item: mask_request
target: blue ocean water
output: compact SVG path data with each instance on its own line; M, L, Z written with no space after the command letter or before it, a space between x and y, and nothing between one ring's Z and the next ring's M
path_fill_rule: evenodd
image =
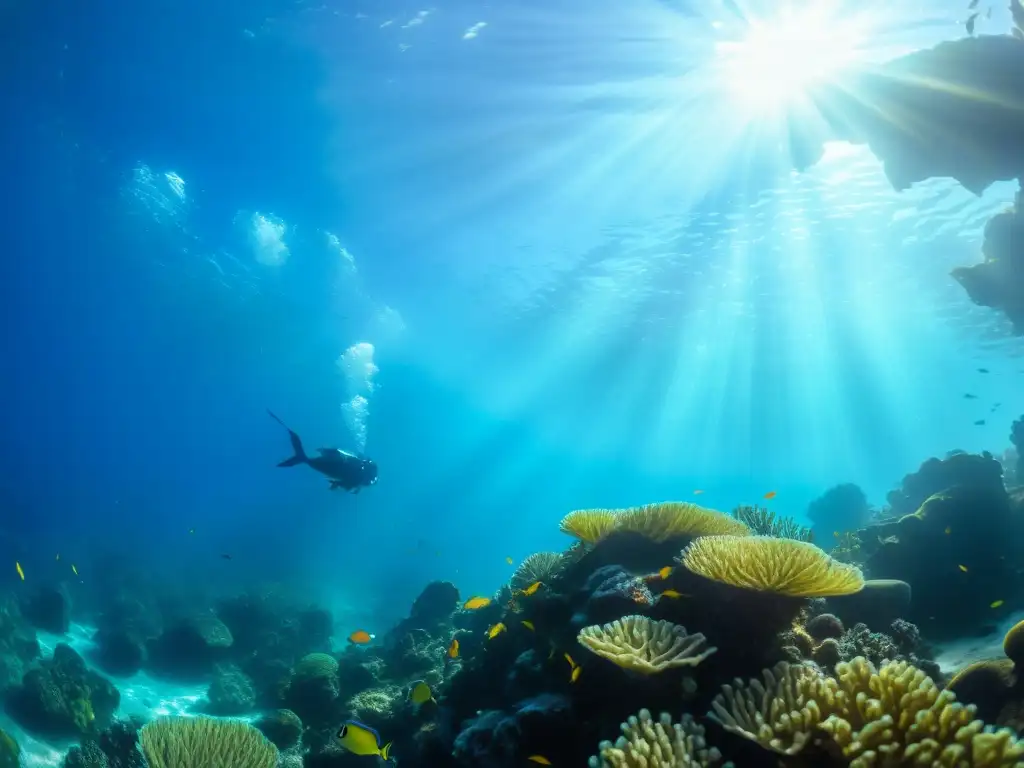
M1003 453L1021 406L1022 346L1000 315L972 305L948 271L976 260L985 221L1013 199L1014 186L999 183L977 198L952 181L935 179L895 193L867 148L830 144L821 163L797 173L775 124L729 106L708 62L737 12L731 2L429 3L248 0L68 3L12 1L0 7L5 242L0 278L3 338L0 581L14 590L34 581L60 580L75 562L75 588L89 594L94 573L131 574L189 591L225 594L272 583L333 608L343 625L385 631L429 580L451 579L467 594L492 592L530 552L566 546L556 522L569 510L683 498L725 510L774 494L772 509L806 523L807 504L837 483L858 483L875 506L926 458L957 449ZM886 16L867 53L879 61L962 34L960 5L908 2ZM372 457L380 482L355 494L333 491L308 467L276 468L291 453L286 432L266 414L268 407L301 436L308 450L330 445Z

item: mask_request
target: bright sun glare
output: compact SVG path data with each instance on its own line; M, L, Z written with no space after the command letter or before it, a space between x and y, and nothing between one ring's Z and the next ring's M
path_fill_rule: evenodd
M860 21L840 18L823 7L814 10L806 9L798 13L791 11L772 19L749 20L745 37L738 41L720 42L715 46L725 85L745 109L760 112L779 108L800 98L807 86L817 81L825 80L856 60L865 36Z

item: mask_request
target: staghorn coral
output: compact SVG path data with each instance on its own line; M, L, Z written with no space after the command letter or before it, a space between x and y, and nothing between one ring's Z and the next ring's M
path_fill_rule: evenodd
M648 710L644 709L620 725L622 734L615 743L604 741L599 744L599 755L589 758L589 768L673 768L706 767L718 762L721 756L716 749L706 747L703 727L695 723L690 715L685 715L680 723L674 725L670 716L664 713L655 721Z
M727 730L756 742L767 749L789 755L798 753L819 733L852 768L870 768L877 765L968 766L979 768L1014 765L1024 760L1024 742L1018 741L1009 730L992 731L976 718L976 707L959 703L952 691L941 691L923 671L906 662L887 662L879 669L860 656L850 662L835 665L836 678L825 677L809 667L782 663L764 672L765 686L755 679L747 685L726 686L713 703L712 717Z
M615 511L606 509L589 509L570 512L560 521L560 531L589 544L595 544L603 539L617 527L617 515Z
M792 539L810 542L813 538L811 529L797 524L792 518L780 516L765 507L741 505L732 510L732 516L746 526L756 535L761 535Z
M535 582L548 582L559 574L563 566L561 553L547 552L539 552L530 555L521 562L514 572L508 584L513 592L521 591Z
M702 633L688 634L685 628L667 621L655 621L643 616L631 615L601 626L590 626L581 630L577 638L578 642L592 652L611 661L621 668L649 675L658 673L674 667L696 666L718 649L706 646L706 638Z
M637 533L654 542L663 542L673 538L686 536L691 537L718 535L749 535L750 529L744 523L723 513L687 502L665 502L645 505L623 510L617 514L618 530Z
M708 536L697 539L682 552L679 561L690 571L714 581L751 590L775 593L795 597L822 597L855 593L863 587L864 580L859 568L832 560L823 550L807 542L760 536Z
M278 757L278 749L255 728L243 722L222 720L202 716L193 718L179 717L163 717L149 723L139 732L142 749L151 768L211 768L217 766L236 768L275 768Z

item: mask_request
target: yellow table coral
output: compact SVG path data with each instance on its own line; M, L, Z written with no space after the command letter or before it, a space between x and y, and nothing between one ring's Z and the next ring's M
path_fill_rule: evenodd
M689 634L684 627L665 621L654 621L644 616L630 615L608 624L585 627L578 635L578 641L590 651L611 661L621 668L645 674L656 674L673 667L695 666L717 650L713 647L707 647L705 635L699 633Z
M854 566L833 559L825 552L809 542L762 536L707 536L695 540L682 552L679 561L690 571L711 580L740 588L804 598L837 596L855 593L863 589L864 581L861 571Z

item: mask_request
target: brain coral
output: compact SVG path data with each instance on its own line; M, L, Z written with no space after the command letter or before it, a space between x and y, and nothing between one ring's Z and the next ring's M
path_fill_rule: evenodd
M815 545L802 541L761 536L708 536L696 539L682 553L679 560L688 570L711 580L741 588L796 597L824 597L851 594L860 591L865 583L859 568L835 560Z
M695 666L717 650L713 647L707 648L704 634L688 634L685 628L667 621L655 621L643 616L631 615L601 626L590 626L581 630L577 638L580 644L624 669L646 674L655 674L674 667Z
M777 752L791 755L799 752L816 731L827 735L852 768L870 768L875 765L966 766L981 768L1016 765L1024 760L1024 744L1009 730L992 731L975 718L976 708L958 703L953 692L940 690L928 676L907 662L887 662L878 670L862 656L836 666L836 678L826 677L807 667L779 664L773 672L764 672L765 686L754 680L748 685L726 686L713 703L713 716L724 728Z
M750 529L742 522L726 514L690 503L680 502L663 502L636 507L624 510L618 514L618 529L638 533L655 542L663 542L673 538L685 536L693 537L730 534L740 536L749 535Z
M687 768L706 767L718 761L721 757L717 750L705 748L704 729L693 721L692 717L685 715L681 723L673 725L670 715L663 713L657 722L652 718L648 710L644 709L620 726L622 734L615 743L604 741L599 744L599 755L589 759L589 768Z
M220 766L234 768L276 768L279 751L257 729L243 722L201 717L164 717L148 723L140 732L140 741L143 752L151 768L214 768Z

